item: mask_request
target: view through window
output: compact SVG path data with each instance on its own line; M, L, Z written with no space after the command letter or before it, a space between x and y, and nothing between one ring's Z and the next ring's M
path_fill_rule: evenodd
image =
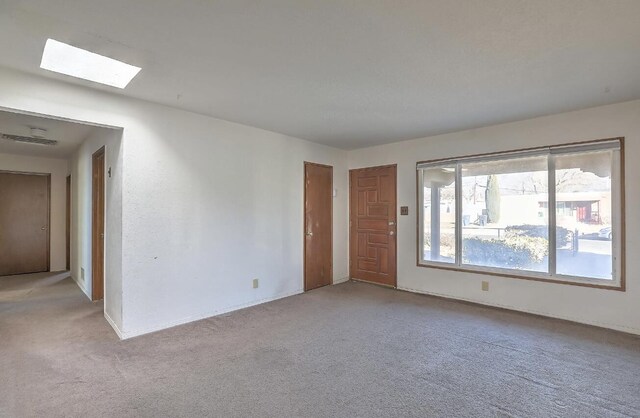
M621 227L620 170L621 140L607 140L578 145L561 146L475 157L465 157L438 162L418 163L420 214L420 264L451 266L491 272L511 272L536 278L575 281L588 281L614 286L620 282L618 274L620 240L618 231Z

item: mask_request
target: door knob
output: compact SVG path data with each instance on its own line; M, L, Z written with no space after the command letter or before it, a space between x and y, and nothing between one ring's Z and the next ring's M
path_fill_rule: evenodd
M44 226L40 228L42 229L40 230L46 230L46 227Z
M390 231L389 234L390 235L394 235L394 231Z
M393 221L390 221L389 220L388 225L392 226L395 225L395 222Z
M305 233L307 234L305 235L309 236L313 236L313 233L309 231Z

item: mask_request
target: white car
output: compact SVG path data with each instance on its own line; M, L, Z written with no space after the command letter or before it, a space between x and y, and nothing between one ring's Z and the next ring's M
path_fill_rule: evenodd
M604 227L606 228L602 228L598 233L598 237L601 238L611 240L612 238L612 228L610 227Z

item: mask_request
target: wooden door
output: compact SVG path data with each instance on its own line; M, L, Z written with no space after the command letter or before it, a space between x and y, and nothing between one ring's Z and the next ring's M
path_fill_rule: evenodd
M396 165L350 170L350 278L395 287L396 281Z
M104 296L104 236L105 214L105 153L104 147L93 154L92 165L92 301L101 300Z
M327 285L332 284L332 231L333 167L305 162L305 181L304 206L305 212L304 235L304 285L306 291Z
M0 172L0 276L49 271L49 235L50 201L50 175L24 173Z

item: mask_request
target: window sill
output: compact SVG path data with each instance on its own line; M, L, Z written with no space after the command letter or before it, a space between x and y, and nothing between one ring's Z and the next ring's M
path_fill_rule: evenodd
M594 288L600 289L620 291L625 292L624 276L619 280L593 279L571 276L560 275L552 276L545 273L526 272L521 273L517 271L506 269L490 268L479 266L459 266L441 262L417 262L418 267L439 269L459 272L479 274L501 277L560 284ZM603 282L609 282L609 284L601 283Z

